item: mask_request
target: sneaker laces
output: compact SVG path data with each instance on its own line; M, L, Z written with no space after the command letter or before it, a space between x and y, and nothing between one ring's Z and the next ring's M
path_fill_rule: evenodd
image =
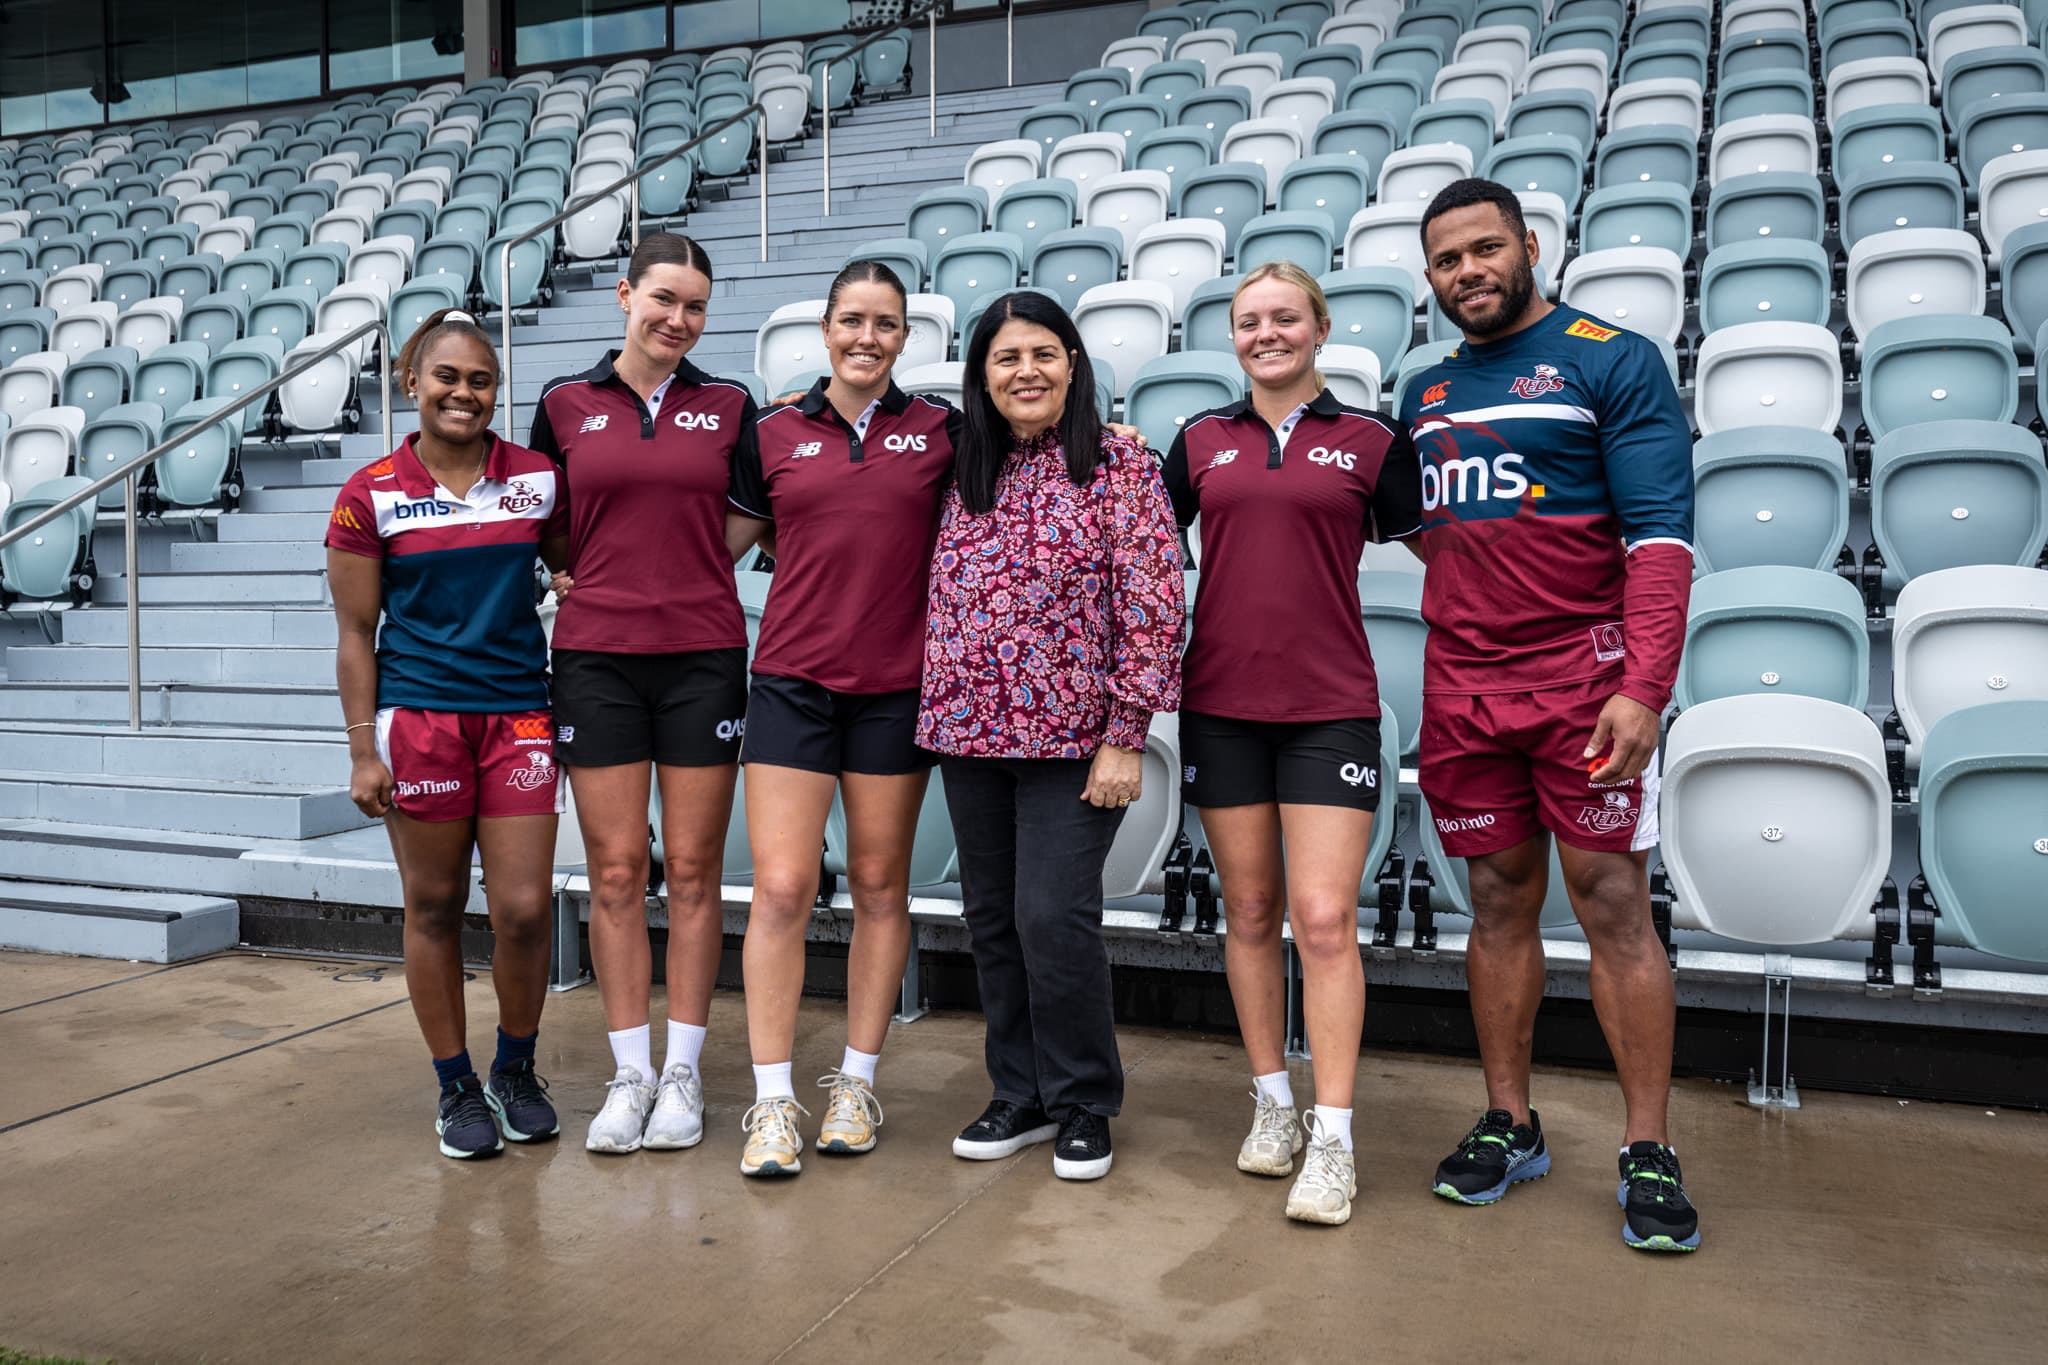
M880 1128L884 1118L882 1106L869 1083L840 1069L832 1069L817 1079L818 1086L829 1090L827 1115L824 1121L828 1124L841 1120L863 1120L873 1127Z
M1303 1125L1310 1138L1304 1157L1301 1180L1314 1185L1348 1190L1348 1181L1342 1169L1342 1160L1347 1154L1336 1134L1325 1134L1316 1120L1317 1116L1312 1111L1305 1117Z
M1296 1120L1290 1119L1286 1112L1286 1108L1270 1097L1256 1091L1250 1092L1256 1103L1254 1122L1251 1134L1252 1139L1265 1138L1292 1144L1291 1126Z
M1656 1203L1672 1202L1673 1197L1683 1198L1683 1189L1677 1159L1669 1147L1659 1146L1655 1151L1646 1155L1631 1155L1626 1158L1626 1178L1631 1198L1640 1197Z
M766 1142L795 1149L801 1144L795 1125L795 1116L798 1112L809 1118L809 1111L792 1097L779 1097L756 1102L746 1111L741 1120L742 1129L751 1139L758 1138Z
M637 1070L633 1077L617 1076L605 1084L608 1093L601 1112L612 1110L615 1104L636 1110L640 1109L640 1101L634 1091L647 1089L646 1082L637 1079Z
M471 1084L458 1084L449 1097L451 1101L444 1115L446 1126L457 1127L475 1123L496 1123L485 1099L481 1087Z
M508 1103L525 1105L544 1101L550 1084L538 1074L532 1061L524 1061L495 1073L503 1080Z
M1514 1126L1511 1121L1504 1123L1505 1111L1489 1109L1469 1132L1460 1147L1460 1154L1470 1160L1480 1160L1485 1154L1483 1144L1494 1143L1504 1152L1511 1150L1514 1144Z
M676 1102L686 1108L695 1108L701 1101L701 1082L688 1064L678 1063L663 1072L657 1091L657 1103L673 1095Z

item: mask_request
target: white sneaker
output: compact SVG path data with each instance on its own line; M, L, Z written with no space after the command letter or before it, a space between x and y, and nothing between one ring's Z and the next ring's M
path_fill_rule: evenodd
M660 1080L652 1112L645 1129L644 1146L654 1150L686 1149L695 1145L703 1138L703 1108L701 1083L687 1063L677 1062L667 1067Z
M1285 1177L1293 1172L1293 1157L1302 1150L1305 1140L1296 1109L1292 1106L1283 1106L1254 1090L1256 1106L1252 1129L1241 1145L1236 1165L1240 1171L1264 1176Z
M1301 1172L1289 1194L1285 1211L1288 1219L1328 1225L1340 1225L1348 1221L1357 1191L1354 1153L1344 1149L1336 1136L1313 1132ZM1312 1112L1307 1118L1311 1131L1315 1128Z
M607 1083L608 1095L600 1111L591 1121L586 1140L586 1151L620 1154L633 1152L642 1146L644 1125L655 1102L655 1090L634 1066L620 1066L614 1079Z

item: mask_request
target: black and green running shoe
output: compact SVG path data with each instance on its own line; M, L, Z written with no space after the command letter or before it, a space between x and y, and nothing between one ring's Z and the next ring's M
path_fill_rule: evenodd
M1618 1200L1625 1211L1623 1238L1634 1249L1686 1253L1698 1249L1700 1242L1697 1212L1684 1190L1678 1159L1670 1148L1654 1141L1637 1141L1621 1154Z
M1551 1168L1537 1113L1532 1108L1528 1125L1516 1125L1508 1111L1497 1109L1487 1111L1454 1152L1440 1163L1432 1186L1434 1194L1468 1205L1486 1205L1500 1200L1512 1184L1542 1178Z

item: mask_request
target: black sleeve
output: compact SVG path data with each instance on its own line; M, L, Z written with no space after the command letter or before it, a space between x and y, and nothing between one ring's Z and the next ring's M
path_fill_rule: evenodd
M566 467L566 457L555 435L546 405L547 389L543 389L541 400L536 404L527 446L551 459L556 465Z
M1407 431L1397 428L1393 433L1379 470L1372 496L1373 540L1386 543L1413 535L1420 529L1421 495L1419 456Z
M758 520L772 521L771 502L761 462L757 430L758 408L750 395L742 399L740 428L730 459L728 500L733 509Z
M950 449L957 455L965 439L965 422L964 413L950 402L946 402L945 430Z
M1164 483L1171 502L1177 526L1184 529L1192 524L1199 512L1199 502L1189 475L1184 432L1177 432L1163 463L1162 474Z

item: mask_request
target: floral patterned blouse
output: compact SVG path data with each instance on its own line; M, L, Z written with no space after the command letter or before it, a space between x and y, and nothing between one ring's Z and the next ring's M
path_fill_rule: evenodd
M1178 709L1185 606L1181 557L1173 517L1156 463L1146 449L1105 433L1097 473L1086 488L1071 482L1056 428L1014 447L996 486L994 508L983 516L967 512L955 486L946 493L929 579L929 606L917 744L942 754L972 757L1088 759L1103 742L1142 752L1152 713Z

